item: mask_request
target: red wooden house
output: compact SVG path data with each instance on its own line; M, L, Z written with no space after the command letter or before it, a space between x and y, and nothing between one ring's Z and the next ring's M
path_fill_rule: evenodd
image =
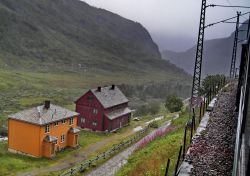
M113 85L112 86L102 87L95 88L90 90L81 97L76 101L76 112L80 113L80 116L78 118L78 126L85 128L91 129L95 131L113 131L129 124L130 119L131 115L131 111L128 107L128 103L129 101L126 97L120 90L117 86Z

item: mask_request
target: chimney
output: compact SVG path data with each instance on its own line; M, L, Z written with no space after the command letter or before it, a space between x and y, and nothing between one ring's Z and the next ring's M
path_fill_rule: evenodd
M101 88L100 85L97 89L98 92L101 92Z
M45 109L49 109L50 107L50 101L48 100L46 100L44 106Z
M112 85L111 88L111 90L114 90L115 89L115 85Z

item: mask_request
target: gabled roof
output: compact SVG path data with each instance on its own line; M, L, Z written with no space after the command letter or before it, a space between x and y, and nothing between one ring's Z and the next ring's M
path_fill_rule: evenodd
M108 119L112 120L127 114L130 114L132 111L127 107L123 108L121 108L113 111L109 113L106 113L105 116L109 118Z
M129 102L129 101L126 97L116 85L114 88L115 89L111 89L112 86L108 86L106 87L102 87L100 92L95 88L90 90L96 97L105 109L106 108L112 107L114 106L125 103Z
M35 107L25 110L19 112L15 114L9 115L9 118L27 122L30 123L39 125L43 125L47 124L61 120L79 115L79 113L74 112L61 107L56 105L50 104L50 108L48 109L44 108L44 105L39 106Z

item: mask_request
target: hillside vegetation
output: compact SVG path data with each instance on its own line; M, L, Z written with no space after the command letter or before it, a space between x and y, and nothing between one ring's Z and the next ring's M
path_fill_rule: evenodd
M147 30L140 24L127 19L102 9L98 9L78 0L24 0L20 1L12 0L0 0L0 100L0 131L6 122L6 118L10 114L29 107L40 104L46 99L50 99L54 103L74 110L74 101L89 89L97 86L101 86L113 84L119 85L123 84L125 87L135 87L129 97L132 103L150 101L151 98L166 99L157 92L164 90L163 94L165 95L169 92L175 92L184 97L188 96L190 76L186 73L168 61L162 59L157 46L153 41ZM141 87L143 87L143 96L140 92Z
M9 68L47 71L64 70L77 72L82 71L86 72L100 70L106 70L115 72L120 71L127 71L144 74L149 70L159 70L171 72L176 71L171 64L162 60L158 48L147 31L141 24L134 22L102 9L92 7L85 3L78 0L24 0L20 1L12 0L1 0L0 3L0 60L2 68Z

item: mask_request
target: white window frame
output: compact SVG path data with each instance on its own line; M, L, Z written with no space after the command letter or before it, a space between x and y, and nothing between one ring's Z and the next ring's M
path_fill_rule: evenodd
M83 117L81 117L80 120L81 123L85 123L86 119Z
M71 117L69 120L69 125L73 125L74 121L74 117Z
M48 124L46 125L45 126L45 133L49 133L50 131L50 125Z
M93 121L92 124L93 126L97 126L97 122L95 121Z
M65 141L65 134L62 134L61 137L61 143L64 143Z
M54 122L54 126L58 126L59 124L58 120L57 122Z
M93 108L93 114L97 115L98 113L98 109L97 108Z
M66 119L62 119L64 120L61 120L62 124L65 124L66 123Z

